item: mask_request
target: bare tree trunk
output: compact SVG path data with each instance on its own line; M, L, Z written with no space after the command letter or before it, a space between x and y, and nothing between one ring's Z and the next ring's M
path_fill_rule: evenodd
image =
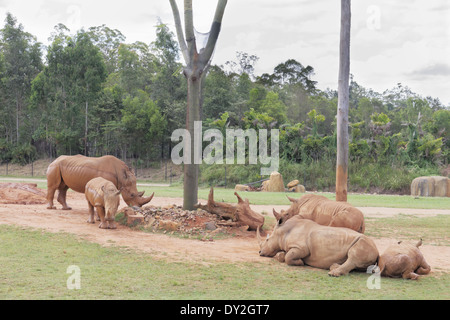
M218 0L215 14L206 47L199 52L196 43L194 28L192 0L184 0L184 15L185 29L183 34L179 10L175 0L169 0L172 8L178 40L186 65L184 69L184 74L188 81L188 100L187 107L186 126L191 136L191 159L190 163L184 164L184 204L183 206L185 210L193 210L198 201L198 188L199 164L195 163L194 158L196 153L194 139L195 139L194 128L195 121L201 121L201 112L202 81L209 65L220 32L223 15L228 0Z
M20 107L18 94L16 94L16 131L17 145L19 145L20 134L19 129L19 117Z
M85 110L85 142L85 156L87 156L87 143L88 137L87 139L88 133L88 102L86 99Z
M347 201L347 188L349 143L348 126L349 96L350 53L350 41L351 19L351 7L350 0L341 0L341 22L340 45L340 58L339 73L338 96L337 130L337 154L336 177L336 201Z
M191 159L190 163L184 165L184 189L183 206L185 210L193 210L195 205L198 203L198 189L199 167L195 162L195 121L200 121L200 98L201 78L197 79L189 76L188 81L188 100L186 120L187 130L189 131L191 140L191 149L190 151Z

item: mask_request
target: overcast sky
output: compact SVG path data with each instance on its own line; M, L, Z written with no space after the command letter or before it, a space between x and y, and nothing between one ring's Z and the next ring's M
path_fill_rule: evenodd
M352 5L351 72L358 83L381 93L401 83L420 95L438 98L446 105L450 105L450 0L413 0L407 1L371 0L353 0ZM273 68L278 64L292 58L306 65L314 67L316 73L313 80L318 81L319 89L337 89L340 16L340 0L228 0L220 36L213 62L220 65L229 60L234 60L236 51L241 51L256 55L260 58L256 67L256 75L273 72ZM159 17L175 31L169 0L124 0L0 0L0 17L4 20L7 12L11 12L24 26L25 30L37 36L39 41L46 45L55 24L63 23L74 33L82 27L87 28L104 24L121 31L127 38L127 43L138 41L149 43L155 39L155 26ZM213 0L194 0L195 25L199 31L208 32L217 1ZM178 0L180 12L184 1Z

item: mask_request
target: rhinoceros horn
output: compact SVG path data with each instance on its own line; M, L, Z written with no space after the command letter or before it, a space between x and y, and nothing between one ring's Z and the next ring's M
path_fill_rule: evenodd
M257 227L257 238L259 243L260 249L262 246L263 241L260 234L259 227Z
M155 193L154 193L149 197L142 197L142 196L144 192L140 193L139 194L138 202L140 206L142 206L150 202L153 198Z

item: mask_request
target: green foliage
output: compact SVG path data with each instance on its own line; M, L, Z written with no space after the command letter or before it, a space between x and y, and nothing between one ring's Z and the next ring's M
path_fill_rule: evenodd
M30 144L24 144L16 146L11 150L11 159L12 157L14 163L17 163L23 165L33 162L36 158L36 148Z
M384 126L390 122L391 121L387 115L383 113L377 114L379 113L375 113L371 115L371 121L377 126Z
M169 157L173 144L170 138L174 130L186 127L187 82L183 74L179 47L175 36L164 22L159 20L155 28L156 38L152 43L139 42L126 43L126 38L119 30L111 29L104 25L72 32L62 24L55 26L46 49L46 60L42 61L43 47L11 14L7 14L4 27L0 31L0 161L13 161L25 163L36 157L56 157L63 154L85 153L90 156L111 154L124 158L130 157L155 161ZM275 66L272 73L258 76L254 74L258 56L243 52L237 52L236 61L227 62L224 66L211 65L204 76L201 113L204 128L217 128L224 134L226 129L278 129L280 133L280 169L294 178L302 177L310 188L333 190L335 182L337 92L329 89L321 92L313 78L315 69L291 58ZM350 167L363 166L349 175L353 190L382 188L398 192L407 190L408 180L417 173L431 171L438 174L450 164L450 110L437 99L421 97L402 84L381 93L362 87L352 77L350 85L349 129L351 134L349 144ZM259 180L259 166L229 166L227 184ZM204 166L201 179L203 183L226 183L221 176L222 168Z

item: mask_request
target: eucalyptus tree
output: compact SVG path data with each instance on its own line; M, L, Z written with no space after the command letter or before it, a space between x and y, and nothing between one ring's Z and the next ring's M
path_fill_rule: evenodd
M6 116L15 116L15 131L14 133L11 124L14 121L9 121L8 127L8 133L13 143L18 144L20 139L20 131L23 110L27 105L30 93L32 81L43 67L41 56L42 56L41 45L32 34L24 31L23 25L18 23L16 18L8 12L7 14L4 28L0 30L1 37L0 40L0 49L2 52L3 71L1 77L6 90L5 93L5 106L8 111ZM12 138L15 132L15 139Z
M341 0L341 20L340 43L340 54L338 88L338 101L337 124L337 150L336 173L336 201L347 201L347 188L349 143L348 124L349 102L350 61L350 41L351 19L351 7L350 0Z
M85 122L84 149L85 155L88 155L88 129L89 107L89 103L94 101L101 90L103 82L106 80L106 67L101 53L98 47L94 45L91 39L91 35L83 30L77 33L73 57L73 63L77 66L73 70L73 75L77 97L85 104Z
M183 32L179 10L175 0L169 0L172 8L178 40L183 57L186 64L183 71L188 83L187 113L186 116L186 126L191 138L190 148L191 163L185 163L184 168L184 209L192 210L198 201L198 189L199 165L194 163L194 157L196 150L194 150L194 125L196 121L201 121L201 108L202 84L211 61L221 28L222 20L227 3L227 0L219 0L216 9L211 28L208 36L202 47L197 45L197 36L194 27L192 0L184 0L184 19L185 27Z

